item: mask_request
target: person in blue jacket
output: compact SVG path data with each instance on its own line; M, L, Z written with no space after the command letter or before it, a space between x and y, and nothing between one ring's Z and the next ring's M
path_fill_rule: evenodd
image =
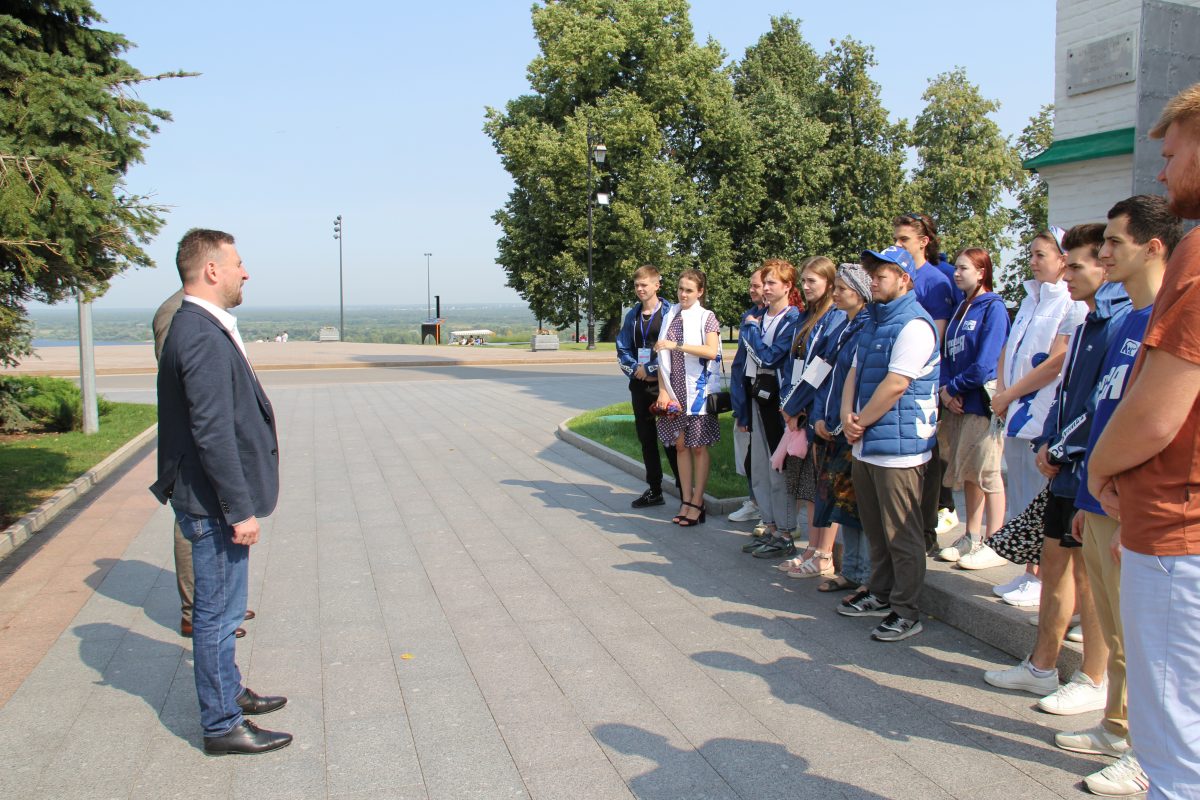
M919 601L926 570L921 501L926 469L936 441L940 363L937 330L931 317L919 304L912 290L916 272L910 254L895 245L881 251L863 251L861 261L871 276L872 303L843 392L841 408L842 430L852 446L852 476L861 520L871 546L872 573L867 589L836 610L846 616L885 617L871 635L879 641L899 641L920 633Z
M846 314L835 306L833 298L837 267L829 258L819 256L808 259L801 267L801 283L806 309L796 333L792 348L792 357L787 365L782 408L784 419L790 429L804 427L808 430L809 450L802 459L792 457L787 460L788 493L805 505L809 515L809 543L804 553L785 566L790 577L802 578L834 575L833 547L837 531L828 513L818 517L816 513L816 499L819 468L825 459L826 442L813 436L809 419L814 395L827 377L825 354L837 333L846 324Z
M898 216L893 221L894 244L908 251L915 266L914 289L918 302L929 314L938 330L939 343L944 339L947 323L961 301L952 278L947 276L941 262L940 244L935 223L929 215L913 212ZM942 482L942 475L946 468L946 459L936 444L930 468L926 472L922 497L923 531L928 555L933 556L938 552L937 534L954 528L958 522L952 490L945 488Z
M793 290L797 282L796 270L790 263L781 259L767 259L761 268L762 299L767 306L761 314L745 317L739 336L746 345L746 375L752 379L750 401L752 414L751 437L752 476L755 499L762 513L766 541L750 552L756 559L795 556L793 533L796 524L795 503L787 493L784 475L771 468L770 458L783 436L784 426L779 406L780 390L786 379L784 371L791 359L791 347L800 313L791 303Z
M746 522L762 518L754 497L750 453L750 429L752 421L752 410L748 401L750 391L746 371L746 343L739 338L737 350L731 364L729 389L732 404L735 470L746 477L748 497L741 507L730 514L728 518L734 522ZM748 289L751 305L742 315L739 326L744 323L747 317L762 315L761 295L762 287L761 269L755 269L749 277ZM743 546L743 552L749 552L762 543L755 536L751 542Z
M814 393L809 412L809 418L815 439L825 443L825 457L818 475L814 516L819 521L828 520L827 527L837 525L836 536L843 548L839 571L818 585L818 591L829 592L853 589L865 589L871 573L870 547L862 528L851 473L851 448L842 432L840 413L841 396L858 344L859 335L870 316L864 312L871 300L870 277L861 265L849 263L838 266L833 295L834 305L845 315L845 322L837 327L822 349L821 360L830 367L829 374Z
M630 503L634 509L664 504L662 486L663 474L659 452L660 445L655 417L649 409L658 397L658 362L653 353L654 343L658 340L662 324L672 305L657 295L661 285L661 276L655 267L646 264L633 273L633 287L639 303L628 311L616 340L618 363L628 379L636 431L641 447L647 485L645 492ZM678 486L677 454L674 448L663 446Z
M939 560L954 562L976 549L1003 525L1005 496L1001 467L1003 448L1002 431L992 423L990 394L994 387L998 361L1009 333L1009 316L1002 298L993 291L993 264L989 254L981 248L967 248L956 257L955 280L966 296L949 322L943 347L940 397L944 410L938 433L940 449L948 461L942 484L951 488L962 486L966 501L965 533L950 546L938 551Z
M1037 641L1030 656L1012 668L985 672L985 680L992 685L1043 695L1038 706L1049 713L1074 714L1103 708L1107 699L1106 670L1108 651L1099 624L1080 544L1071 534L1080 476L1091 424L1087 403L1099 382L1107 348L1132 307L1123 286L1105 283L1106 269L1097 256L1104 243L1104 225L1092 224L1073 226L1062 239L1068 263L1064 278L1073 301L1086 303L1088 314L1071 335L1056 392L1041 432L1031 441L1037 449L1036 467L1051 486L1044 514L1044 536L1038 573L1042 580ZM1056 663L1072 614L1076 609L1081 617L1084 650L1081 668L1068 683L1060 687Z

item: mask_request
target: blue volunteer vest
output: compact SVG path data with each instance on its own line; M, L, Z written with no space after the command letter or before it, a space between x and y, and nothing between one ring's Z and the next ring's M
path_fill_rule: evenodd
M928 374L914 379L896 404L881 418L867 429L863 437L863 455L893 456L921 454L932 450L936 442L937 420L937 402L940 356L936 346L926 366L935 366ZM866 308L870 316L858 339L855 407L860 409L878 388L886 376L894 344L904 326L913 319L922 319L937 332L931 318L918 302L915 294L911 291L887 304L873 303Z

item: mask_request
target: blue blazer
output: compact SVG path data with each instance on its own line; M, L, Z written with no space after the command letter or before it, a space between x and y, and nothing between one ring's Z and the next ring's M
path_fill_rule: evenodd
M193 303L184 302L174 316L161 353L157 383L158 401L158 479L149 489L161 503L169 503L178 512L200 517L222 517L230 525L271 514L277 504L279 487L278 442L272 405L233 338L210 312Z

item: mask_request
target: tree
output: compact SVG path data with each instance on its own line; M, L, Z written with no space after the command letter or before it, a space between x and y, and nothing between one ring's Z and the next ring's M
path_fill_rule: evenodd
M1048 190L1046 182L1036 171L1025 171L1021 177L1017 191L1017 205L1010 229L1017 247L1016 257L1002 273L1000 294L1008 301L1019 303L1024 296L1023 281L1032 278L1029 262L1027 246L1037 234L1048 227ZM1031 118L1017 140L1017 150L1022 163L1046 150L1053 144L1053 105L1046 105Z
M831 172L827 194L830 218L830 256L836 261L858 261L862 249L881 247L892 240L891 220L903 210L902 194L905 186L904 162L908 136L905 120L893 124L879 100L880 86L870 78L869 70L876 65L872 47L848 37L839 42L831 42L831 50L823 57L821 84L821 120L830 128L826 153Z
M24 306L30 301L57 302L78 293L91 297L104 293L110 279L131 266L152 266L142 247L162 226L161 209L126 191L122 178L130 166L141 161L150 136L169 115L130 96L130 88L144 81L181 75L144 76L120 57L131 45L123 36L93 27L103 21L88 0L10 0L0 15L0 364L11 365L30 352L30 330Z
M823 254L829 250L829 192L832 173L826 145L831 129L821 118L821 59L803 38L799 21L787 16L771 18L771 30L748 48L742 61L733 68L734 91L755 131L754 152L761 170L757 178L763 189L761 200L751 220L734 230L734 244L743 277L766 258L781 257L798 264L806 256Z
M1001 133L998 125L990 116L1000 107L997 102L983 97L978 87L969 81L964 69L959 68L931 79L923 96L926 106L912 127L918 162L912 183L914 209L930 215L936 220L944 248L949 254L966 247L983 247L999 262L999 253L1012 243L1006 232L1013 220L1013 211L1004 205L1005 193L1017 190L1021 172L1020 161L1015 150Z
M549 0L533 7L532 20L541 53L528 65L531 92L509 102L503 110L488 108L485 129L515 184L504 207L493 216L501 229L498 262L508 275L508 284L530 302L535 314L561 327L576 321L586 306L586 212L587 195L602 186L611 193L611 205L595 214L593 290L597 318L609 333L630 298L630 277L635 268L648 262L662 269L667 287L684 268L702 267L709 277L709 302L722 317L733 296L733 227L751 217L759 196L750 127L734 98L730 77L722 68L724 54L714 41L696 45L685 0ZM588 129L607 146L608 158L592 187L587 186Z

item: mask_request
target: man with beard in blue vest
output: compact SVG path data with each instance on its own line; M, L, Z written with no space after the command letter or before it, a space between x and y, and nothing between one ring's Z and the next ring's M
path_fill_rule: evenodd
M936 438L940 359L937 329L931 316L919 305L914 289L915 268L910 253L894 245L879 252L863 251L862 262L871 275L872 304L842 396L842 428L853 449L853 479L860 515L871 549L872 574L867 587L837 609L842 615L885 617L871 635L878 641L899 641L922 632L917 603L925 577L926 559L921 502L924 479Z

